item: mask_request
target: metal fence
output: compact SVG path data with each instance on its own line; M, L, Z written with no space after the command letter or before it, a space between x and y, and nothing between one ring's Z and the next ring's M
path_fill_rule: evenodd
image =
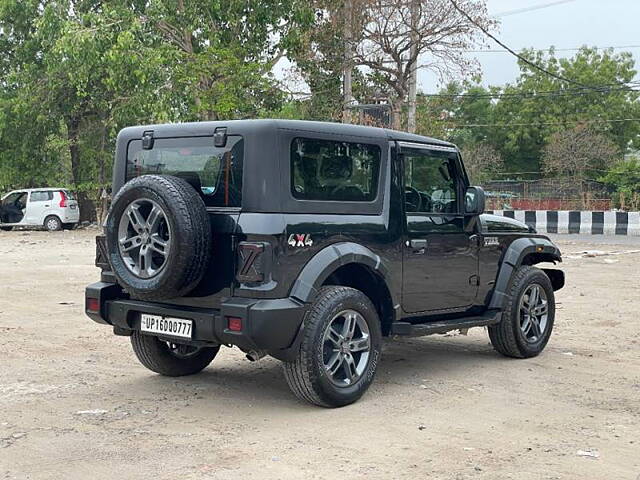
M612 194L604 184L594 181L577 181L573 179L542 179L538 180L494 181L485 182L483 186L487 194L487 208L497 210L609 210L613 208Z

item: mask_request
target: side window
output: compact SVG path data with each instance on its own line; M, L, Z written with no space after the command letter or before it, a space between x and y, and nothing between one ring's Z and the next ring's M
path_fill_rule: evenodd
M42 202L52 200L53 196L53 192L49 191L39 191L41 192L36 191L31 193L30 201L33 202Z
M2 201L2 207L17 208L23 211L27 206L27 199L30 193L26 192L16 192L9 195Z
M15 205L16 201L17 201L21 194L19 193L13 193L9 195L3 200L2 201L2 205L7 206L11 205Z
M421 152L412 152L404 154L405 172L405 203L407 212L434 213L458 213L458 194L455 158L452 154L437 152Z
M291 158L291 191L294 198L305 200L334 201L374 201L377 195L381 156L381 150L377 145L303 138L296 138L292 141L290 154Z

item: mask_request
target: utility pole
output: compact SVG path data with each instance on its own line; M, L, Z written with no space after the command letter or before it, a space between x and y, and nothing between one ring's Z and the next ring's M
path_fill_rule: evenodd
M353 52L353 0L346 0L344 5L345 11L343 33L345 43L344 48L343 84L343 103L342 122L348 124L352 123L352 115L351 106L353 101L352 86Z
M419 16L420 10L418 0L411 0L410 21L410 39L411 43L410 48L408 68L411 69L409 73L408 98L408 108L407 131L414 134L416 130L416 111L417 89L418 53L418 34L417 29L419 22Z

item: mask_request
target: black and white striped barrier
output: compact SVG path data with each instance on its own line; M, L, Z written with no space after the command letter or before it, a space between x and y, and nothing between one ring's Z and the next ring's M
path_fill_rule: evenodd
M589 211L561 211L541 210L535 211L513 210L494 210L487 213L513 218L533 227L540 233L612 235L623 235L640 236L640 212Z

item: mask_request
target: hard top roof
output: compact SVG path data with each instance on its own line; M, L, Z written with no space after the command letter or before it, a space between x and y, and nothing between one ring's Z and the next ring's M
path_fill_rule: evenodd
M252 129L261 130L272 128L307 131L340 135L367 137L384 137L390 140L394 140L454 147L454 145L448 142L424 136L394 130L375 127L328 122L296 120L266 119L257 120L240 120L196 122L148 125L142 125L123 129L119 134L132 137L140 136L143 131L152 130L156 136L180 136L212 134L216 127L227 127L239 133L249 133Z

